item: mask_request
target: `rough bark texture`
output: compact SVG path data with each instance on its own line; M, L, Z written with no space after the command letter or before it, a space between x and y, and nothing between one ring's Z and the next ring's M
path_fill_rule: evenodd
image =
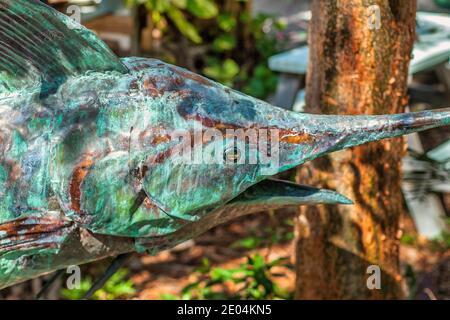
M296 299L381 299L402 297L402 279L399 266L399 218L404 208L400 186L401 178L401 159L404 154L404 142L402 137L350 149L317 160L300 168L297 175L297 182L334 189L354 200L355 206L322 206L301 208L296 225L297 236L296 243L297 272ZM374 1L350 0L342 1L326 0L315 0L312 4L312 17L309 42L310 46L310 62L307 80L307 112L330 114L378 114L403 112L408 101L406 96L407 74L415 33L416 1L384 0ZM369 275L366 268L370 265L379 265L381 269L381 290L369 290L366 285ZM371 30L369 20L371 5L377 5L381 13L381 28Z

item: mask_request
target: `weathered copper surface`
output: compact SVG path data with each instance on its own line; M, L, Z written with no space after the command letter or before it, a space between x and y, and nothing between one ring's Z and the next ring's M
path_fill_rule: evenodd
M153 59L134 58L118 59L95 35L64 16L37 1L15 0L0 0L0 289L54 270L136 250L154 252L171 247L235 217L272 208L322 203L351 204L350 200L334 192L267 179L273 175L330 152L373 141L449 124L450 110L394 115L370 116L335 116L300 114L277 108L185 70ZM224 147L222 158L230 159L230 146L235 161L186 163L179 160L174 151L181 143L170 134L180 130L190 139L182 142L204 157L207 148ZM248 150L255 146L247 138L230 135L230 130L240 130L272 133L270 143L277 139L277 158L265 163L260 149L255 151L257 161L250 164ZM223 135L223 140L208 139L197 134L212 131ZM236 144L244 149L236 151Z

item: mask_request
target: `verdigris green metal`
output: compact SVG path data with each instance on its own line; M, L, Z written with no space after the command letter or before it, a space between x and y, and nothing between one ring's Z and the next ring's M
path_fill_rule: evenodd
M58 269L136 250L154 253L192 238L221 223L242 215L281 207L322 203L335 204L351 204L350 200L332 191L313 188L270 179L270 175L281 172L327 153L373 141L449 124L450 110L393 115L371 116L334 116L301 114L287 111L232 90L188 71L153 59L131 58L120 60L92 33L38 1L20 0L0 0L0 289ZM238 163L226 161L222 163L188 163L175 161L172 152L181 142L167 133L181 131L195 137L188 146L201 147L199 153L206 152L204 147L223 147L238 142L246 150L252 148L251 141L227 134L230 129L268 130L277 134L270 139L279 141L276 161L264 162L260 151L256 151L257 159L255 163L246 162L247 152L239 152L233 147L231 155ZM223 140L195 138L198 128L203 132L213 129L225 135ZM223 159L230 159L229 149L224 149ZM245 163L239 164L240 155Z

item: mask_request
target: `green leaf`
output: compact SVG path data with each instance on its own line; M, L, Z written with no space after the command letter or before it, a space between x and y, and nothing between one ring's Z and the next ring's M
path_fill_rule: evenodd
M258 98L264 97L266 93L265 86L262 80L258 78L252 78L248 86L244 88L244 92Z
M233 270L226 269L220 268L216 268L211 271L211 279L214 281L224 281L231 280L233 276L234 273Z
M225 75L230 78L234 77L239 73L240 69L236 62L234 60L230 59L226 59L223 64L223 70L225 71Z
M220 29L226 32L230 32L236 27L237 23L235 19L229 14L220 14L218 17L218 25Z
M125 5L128 6L128 7L141 5L147 2L147 0L125 0Z
M295 236L294 232L287 232L285 235L285 236L284 240L287 241L292 241L295 237Z
M232 244L232 247L235 248L241 248L248 249L248 250L257 248L262 242L263 239L262 238L253 236L254 237L249 237L239 240Z
M251 16L249 12L245 11L241 13L239 18L242 23L247 24L251 22Z
M169 0L148 0L145 2L145 6L147 10L152 11L156 11L162 13L166 12L171 8L171 4Z
M164 293L160 295L160 298L163 300L177 300L181 299L177 296L169 293Z
M134 290L133 284L131 280L124 280L129 272L125 269L119 269L110 279L105 285L103 289L101 289L105 291L111 295L113 300L116 296L117 297L128 295L135 293L135 288Z
M285 257L281 257L283 258L279 258L272 261L267 264L268 267L271 268L275 266L278 266L287 264L289 261L289 259Z
M134 285L132 281L128 279L128 280L125 279L128 273L127 269L120 269L105 283L104 287L99 290L93 295L92 300L97 300L101 299L112 300L120 297L124 297L129 296L135 293ZM82 280L80 284L80 288L76 289L69 289L63 288L61 292L62 296L67 299L73 300L77 300L81 299L84 295L90 288L92 286L92 282L90 278L87 278Z
M274 26L276 30L280 31L284 31L287 27L287 25L286 21L285 21L281 19L276 19L274 22Z
M256 269L260 269L264 267L265 265L265 260L263 256L259 254L256 254L251 260L253 265Z
M218 8L215 3L211 0L187 0L187 10L197 17L199 18L206 19L210 19L218 15Z
M61 288L61 294L63 298L70 300L80 300L89 289L92 285L92 283L90 279L85 279L80 282L80 288L74 289Z
M188 21L186 19L182 11L179 10L174 7L171 7L168 12L169 17L174 23L180 32L184 35L190 40L196 44L198 44L202 43L202 39L199 34L194 25L193 25Z
M205 75L226 85L231 86L235 77L239 74L240 70L239 66L237 64L234 60L230 59L226 59L223 63L215 59L211 59L208 63L208 67L206 67L203 71Z
M271 70L264 64L259 64L255 69L254 75L259 78L265 78L270 77L271 73Z
M225 34L218 37L214 40L213 45L214 50L221 52L231 50L235 48L237 43L236 39L233 35Z
M406 233L402 235L400 241L402 244L411 245L415 245L417 240L415 236L408 234L407 235Z
M201 266L193 270L197 271L195 272L201 272L199 273L205 274L209 272L211 268L209 260L207 257L203 257Z
M171 0L172 4L178 8L181 9L186 9L187 5L187 0Z
M152 11L151 14L152 19L153 23L158 24L162 19L162 14L160 12L156 11Z

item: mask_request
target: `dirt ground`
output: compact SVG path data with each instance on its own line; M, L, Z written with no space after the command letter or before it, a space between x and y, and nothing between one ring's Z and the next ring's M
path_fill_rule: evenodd
M288 292L294 292L295 274L289 265L294 264L292 235L293 230L292 222L296 212L286 211L273 214L263 213L245 217L228 224L214 228L194 241L189 242L169 251L165 251L153 256L135 254L127 263L128 277L132 282L135 290L134 294L116 298L138 299L143 300L164 298L168 295L180 297L183 288L197 280L199 275L196 269L200 267L204 258L208 259L212 267L231 269L236 268L246 261L246 257L259 253L269 262L279 258L288 258L288 266L276 267L274 271L277 276L272 279L279 287ZM401 260L408 299L450 299L450 250L439 244L425 241L416 236L413 224L409 217L405 216L402 220L403 231L411 240L401 245ZM48 277L37 279L0 291L0 299L33 299ZM83 277L87 274L94 278L98 277L107 266L110 260L104 260L83 267ZM44 298L61 299L61 287L64 282L60 279ZM247 249L239 245L243 239L253 239L259 239L259 243ZM232 284L226 284L229 292L237 289Z
M270 237L269 234L261 234L261 226L266 224L269 217L265 214L258 217L249 217L215 229L201 237L194 245L179 251L162 253L155 257L141 257L135 266L131 266L133 272L132 279L139 289L134 299L160 299L163 293L179 294L182 288L195 280L191 273L195 267L200 265L202 257L208 257L215 266L225 268L234 268L245 261L245 257L252 254L259 253L269 260L286 257L294 264L293 249L293 243L289 241L277 243L251 250L234 249L229 246L237 241L250 235ZM450 250L418 238L414 244L401 244L401 262L404 272L408 298L415 299L450 299ZM284 289L290 292L294 290L295 271L284 267L279 273L283 274L274 281ZM409 217L405 216L402 221L404 232L414 237L415 233L413 224ZM278 217L275 216L275 232L293 232L286 225L278 224ZM286 215L291 218L295 215L291 213Z

